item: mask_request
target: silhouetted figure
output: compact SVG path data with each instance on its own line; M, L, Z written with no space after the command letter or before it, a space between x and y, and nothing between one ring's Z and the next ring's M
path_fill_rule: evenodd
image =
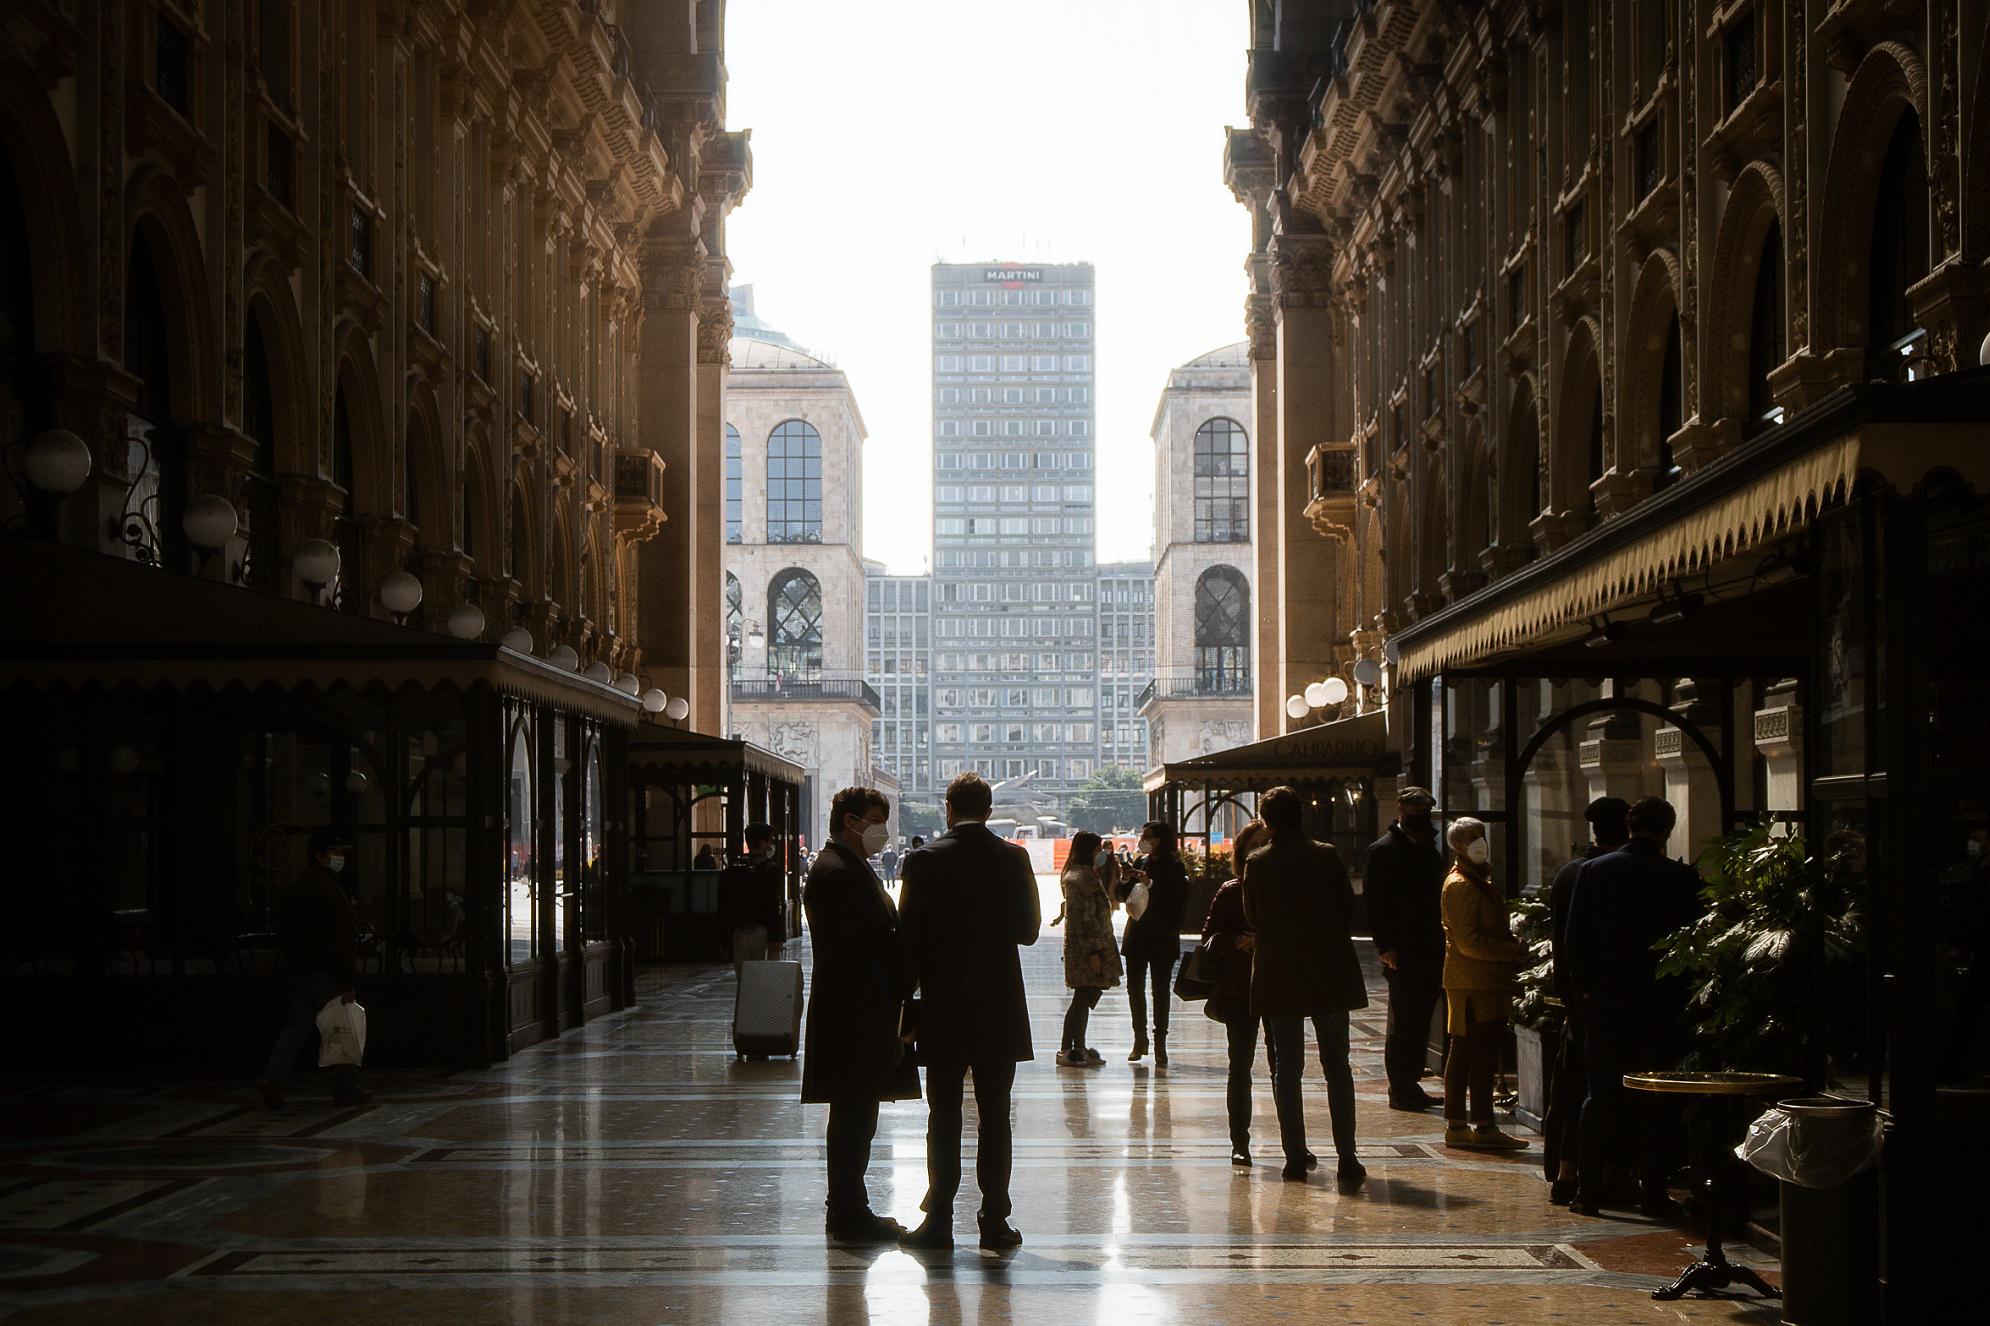
M1289 1181L1303 1181L1308 1169L1302 1090L1305 1020L1313 1018L1327 1089L1340 1186L1351 1190L1367 1173L1356 1157L1354 1085L1349 1060L1349 1011L1367 1006L1365 987L1349 931L1355 899L1346 869L1334 847L1308 838L1302 831L1303 801L1295 790L1282 786L1264 793L1259 812L1270 833L1270 844L1254 852L1245 864L1242 887L1246 924L1255 937L1251 991L1251 1010L1265 1019L1274 1048L1274 1098L1285 1159L1282 1176Z
M299 1053L316 1033L316 1018L325 1005L337 997L350 1004L356 999L357 928L351 902L339 879L351 847L349 837L327 826L313 831L307 845L308 858L298 880L288 887L282 902L278 929L288 977L288 999L285 1020L257 1088L266 1107L280 1110L285 1103L281 1088ZM359 1087L357 1065L333 1066L334 1103L357 1106L372 1098Z
M887 833L888 799L875 789L854 786L835 793L829 815L830 839L809 872L802 895L812 941L813 971L808 1003L801 1100L829 1105L826 1142L828 1173L825 1231L835 1242L857 1244L894 1242L904 1231L897 1221L871 1211L864 1177L877 1126L879 1101L918 1098L918 1074L899 1038L900 1011L909 992L909 965L902 954L897 910L867 860Z
M1422 1088L1432 1020L1442 989L1444 939L1440 899L1446 869L1432 814L1434 799L1428 790L1414 786L1403 789L1398 799L1398 819L1370 848L1364 863L1364 899L1373 940L1389 992L1384 1060L1391 1108L1424 1111L1439 1103Z
M1181 955L1181 932L1188 904L1188 880L1178 853L1174 826L1159 820L1146 823L1140 831L1141 871L1148 878L1149 897L1141 916L1127 920L1121 942L1135 1040L1128 1060L1139 1061L1149 1050L1146 989L1150 980L1153 993L1153 1047L1157 1066L1168 1065L1167 1046L1173 968Z
M1549 888L1553 993L1564 1005L1564 1026L1553 1071L1547 1116L1544 1121L1544 1169L1551 1184L1550 1201L1564 1206L1575 1197L1580 1118L1587 1091L1581 1048L1584 1032L1581 1010L1570 988L1568 973L1567 914L1584 863L1621 847L1628 839L1629 802L1608 795L1591 802L1585 813L1594 840L1584 854L1561 867Z
M972 1072L978 1116L977 1179L982 1198L979 1221L982 1248L1001 1251L1019 1246L1022 1236L1009 1225L1012 1154L1011 1093L1016 1063L1033 1059L1028 1013L1017 946L1035 944L1042 917L1027 850L998 838L985 826L993 795L987 783L972 773L955 778L945 794L949 832L909 855L904 865L902 931L921 999L917 1030L919 1050L927 1069L929 1191L923 1204L927 1219L902 1240L907 1246L929 1249L951 1248L954 1200L960 1187L963 1090Z

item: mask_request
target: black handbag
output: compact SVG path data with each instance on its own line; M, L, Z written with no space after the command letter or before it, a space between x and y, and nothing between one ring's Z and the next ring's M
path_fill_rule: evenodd
M1190 951L1180 964L1174 983L1174 994L1185 1002L1193 1002L1205 999L1216 992L1221 976L1221 962L1211 950L1209 941L1205 940Z

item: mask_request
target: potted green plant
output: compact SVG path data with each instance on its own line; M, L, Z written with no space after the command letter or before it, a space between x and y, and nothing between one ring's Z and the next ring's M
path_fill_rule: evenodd
M1551 915L1545 895L1516 897L1509 906L1513 933L1528 949L1527 964L1518 976L1511 1021L1514 1033L1517 1094L1516 1115L1521 1121L1537 1129L1542 1126L1550 1097L1550 1074L1558 1053L1562 1024L1561 1009L1552 992Z

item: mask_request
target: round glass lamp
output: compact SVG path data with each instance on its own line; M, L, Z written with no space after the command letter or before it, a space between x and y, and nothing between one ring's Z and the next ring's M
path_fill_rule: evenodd
M665 711L666 716L673 721L681 721L688 715L689 709L688 700L681 696L669 698Z
M642 705L645 711L652 714L659 714L664 712L669 702L669 697L662 689L652 687L642 694Z
M57 496L68 496L87 480L92 470L92 459L88 445L77 433L57 428L43 431L27 442L23 459L23 470L28 483L41 492Z
M1293 694L1287 698L1284 706L1289 718L1296 720L1306 717L1311 708L1303 695Z
M390 573L380 582L379 591L383 605L398 617L404 617L413 612L418 608L424 597L424 587L418 578L404 569Z
M299 580L317 592L338 579L341 565L341 554L336 545L322 538L312 538L300 542L292 554L293 569Z
M613 673L606 663L598 660L587 668L584 675L591 680L607 685L613 683Z
M633 673L625 671L616 676L613 682L615 688L631 696L637 696L641 690L641 684L638 678Z
M1327 704L1325 683L1317 681L1306 686L1303 692L1303 698L1309 708L1318 708Z
M565 671L578 671L580 665L577 651L571 646L562 644L552 649L546 657L550 664Z
M1354 663L1352 671L1355 681L1364 686L1373 686L1381 682L1381 665L1374 658L1361 658Z
M238 530L237 514L232 503L218 494L207 494L189 501L182 518L182 529L189 543L204 553L222 549Z
M1322 705L1327 706L1338 705L1345 701L1349 693L1348 684L1342 679L1336 676L1327 678L1320 684L1323 696Z
M484 613L476 604L468 601L461 601L452 608L447 618L446 627L450 635L465 642L480 639L486 624Z
M534 641L530 631L521 626L514 626L505 632L499 641L502 646L524 654L531 654L534 649Z

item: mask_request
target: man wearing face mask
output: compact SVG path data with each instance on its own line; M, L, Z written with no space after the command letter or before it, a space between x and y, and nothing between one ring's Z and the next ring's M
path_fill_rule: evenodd
M1428 789L1405 787L1398 798L1398 819L1369 849L1363 867L1363 895L1373 940L1389 990L1385 1055L1390 1107L1420 1112L1441 1103L1422 1088L1432 1019L1441 993L1445 945L1440 898L1446 871L1432 816L1434 799Z
M257 1089L269 1109L281 1109L285 1103L281 1088L303 1046L315 1035L317 1013L335 997L354 1003L357 939L351 902L340 881L351 845L347 836L329 827L312 831L307 847L308 859L298 880L284 894L278 927L288 975L289 999L284 1023ZM358 1066L344 1065L333 1067L334 1103L359 1106L372 1098L358 1086Z
M900 950L898 911L868 861L888 842L889 800L874 788L851 787L834 794L829 817L830 840L809 870L802 897L813 947L813 979L808 1001L801 1101L828 1104L826 1234L837 1243L853 1244L893 1243L904 1231L897 1221L871 1211L864 1179L882 1100L918 1099L920 1079L898 1041L899 1010L909 992L909 967Z

